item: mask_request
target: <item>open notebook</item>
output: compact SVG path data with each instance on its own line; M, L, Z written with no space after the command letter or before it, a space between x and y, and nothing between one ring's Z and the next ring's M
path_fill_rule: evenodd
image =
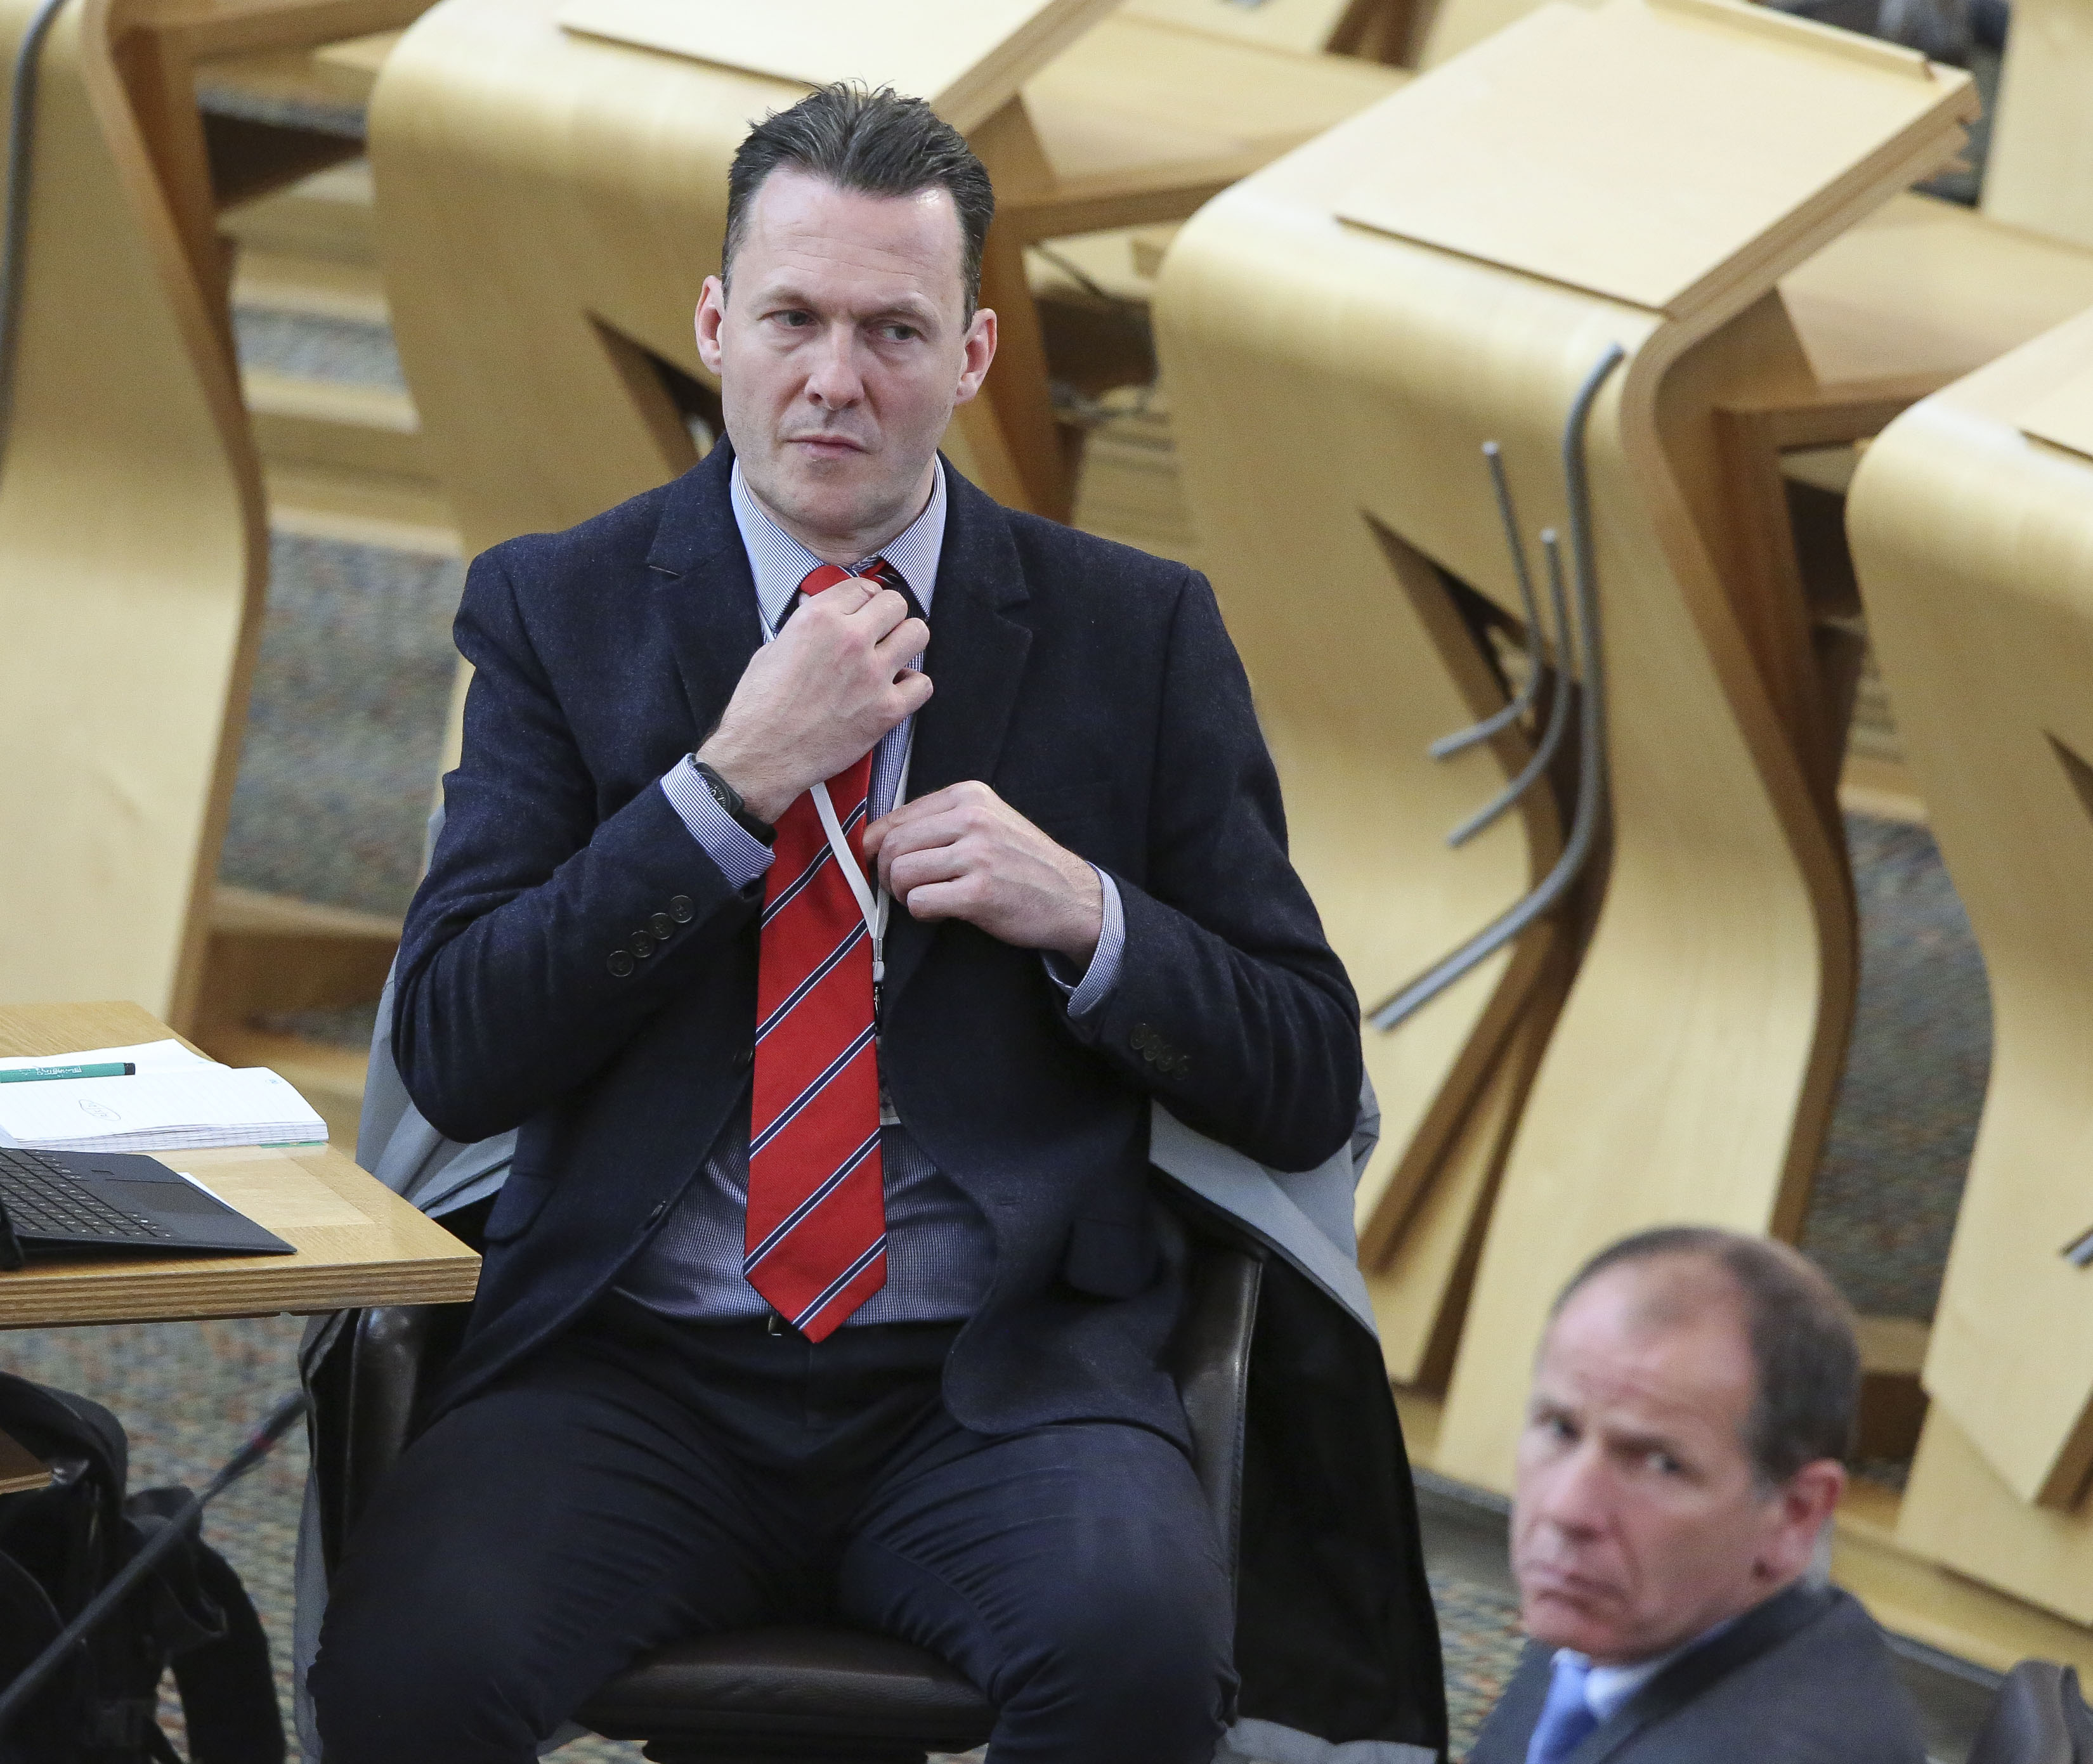
M131 1063L136 1074L0 1083L0 1144L58 1151L132 1152L249 1145L324 1143L327 1125L289 1083L266 1068L233 1069L209 1060L171 1040L129 1047L101 1048L30 1058L0 1058L0 1070L50 1066Z

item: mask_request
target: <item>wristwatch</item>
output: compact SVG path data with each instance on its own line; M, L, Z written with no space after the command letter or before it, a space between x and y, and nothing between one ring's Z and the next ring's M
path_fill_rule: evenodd
M691 757L693 767L720 806L738 825L765 845L775 845L776 828L750 811L740 794L710 765L700 760L694 753Z

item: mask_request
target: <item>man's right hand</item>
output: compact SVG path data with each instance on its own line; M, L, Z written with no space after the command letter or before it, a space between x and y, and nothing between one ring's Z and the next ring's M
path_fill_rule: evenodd
M869 579L850 577L804 601L778 636L752 656L717 728L696 754L739 792L752 814L774 824L803 791L851 766L932 696L931 680L908 664L928 645L927 624L909 616L905 597Z

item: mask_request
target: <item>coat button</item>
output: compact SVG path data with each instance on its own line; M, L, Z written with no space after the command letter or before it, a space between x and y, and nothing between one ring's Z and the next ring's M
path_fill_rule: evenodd
M694 909L689 897L679 895L672 898L669 904L669 914L677 924L689 923L694 916Z
M1136 1026L1129 1038L1130 1045L1135 1049L1146 1054L1154 1046L1155 1039L1155 1032L1150 1026L1144 1023Z
M628 947L632 955L643 960L651 956L656 946L655 939L646 931L639 931L632 934L628 942Z
M616 949L610 953L606 963L609 971L614 977L622 978L630 976L635 971L636 964L630 952L622 949Z
M674 932L677 922L665 912L655 912L648 920L648 927L656 941L665 941Z

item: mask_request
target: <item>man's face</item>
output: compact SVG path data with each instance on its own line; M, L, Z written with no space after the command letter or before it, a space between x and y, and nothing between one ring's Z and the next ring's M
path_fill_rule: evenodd
M731 292L708 278L696 318L700 356L721 380L725 424L750 487L772 516L815 551L849 562L906 526L928 498L934 455L956 405L975 396L994 351L995 317L984 309L965 318L960 223L950 193L938 186L902 198L864 196L788 166L770 174L749 205L744 231L730 266Z
M1628 1664L1661 1654L1768 1597L1801 1573L1844 1481L1831 1459L1806 1466L1790 1484L1769 1493L1756 1483L1744 1438L1757 1387L1742 1304L1727 1273L1705 1258L1676 1256L1614 1267L1585 1284L1554 1321L1543 1343L1519 1451L1511 1548L1527 1631L1546 1645L1571 1647L1604 1664Z

